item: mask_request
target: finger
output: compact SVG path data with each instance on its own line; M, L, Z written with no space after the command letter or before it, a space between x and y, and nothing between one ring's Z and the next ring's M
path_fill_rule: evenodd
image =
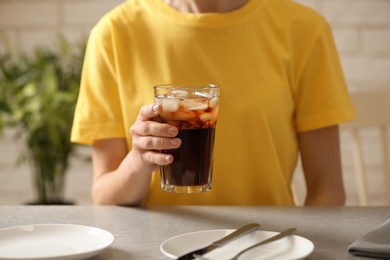
M174 159L174 157L170 154L166 154L150 151L143 153L144 160L145 160L153 164L162 165L167 165L172 163Z
M139 136L150 136L169 137L175 137L178 133L178 129L174 126L167 124L160 123L152 121L146 121L132 126L130 130L132 136L138 135Z
M141 107L140 112L138 116L138 119L142 121L147 121L161 113L162 109L162 108L161 104L155 103L156 104L151 104Z
M181 144L181 140L178 138L165 138L149 136L143 136L137 138L133 140L133 146L143 150L156 150L173 149L178 148Z

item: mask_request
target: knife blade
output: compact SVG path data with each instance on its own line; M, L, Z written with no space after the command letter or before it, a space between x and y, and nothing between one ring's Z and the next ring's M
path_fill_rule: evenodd
M179 257L177 260L190 260L195 259L195 255L202 255L207 253L217 248L221 247L230 242L248 234L259 229L260 225L256 223L250 223L236 230L230 234L222 238L203 248L195 250Z

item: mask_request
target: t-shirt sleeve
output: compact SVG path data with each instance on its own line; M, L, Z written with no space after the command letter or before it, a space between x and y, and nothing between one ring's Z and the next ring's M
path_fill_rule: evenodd
M83 67L80 89L72 128L71 141L80 143L89 144L94 140L101 139L121 137L125 137L122 114L119 95L116 79L116 73L113 42L110 30L110 22L103 20L92 30L88 42Z
M296 127L299 132L307 131L338 124L355 118L355 111L349 94L337 51L330 27L325 20L323 25L303 67L298 83L295 100L296 104Z

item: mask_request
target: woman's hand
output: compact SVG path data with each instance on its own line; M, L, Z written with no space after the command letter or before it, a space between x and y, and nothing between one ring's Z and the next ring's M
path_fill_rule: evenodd
M131 126L130 131L133 141L131 150L129 153L125 138L116 138L97 140L93 141L93 167L94 175L92 189L92 196L94 203L100 205L104 204L129 205L141 205L147 197L149 189L152 172L156 170L159 165L165 165L173 162L173 155L161 154L158 150L178 148L181 144L181 140L175 137L178 133L178 129L173 126L156 122L152 119L161 113L162 109L161 104L155 104L151 105L146 105L142 107L135 123Z
M161 150L178 148L181 144L181 140L175 137L178 133L178 129L174 126L153 121L153 119L161 113L163 107L159 104L152 104L150 105L146 105L142 107L135 123L131 126L130 131L132 138L132 152L135 160L138 166L145 170L146 169L151 172L157 169L158 165L166 165L172 163L174 159L172 155L159 152Z

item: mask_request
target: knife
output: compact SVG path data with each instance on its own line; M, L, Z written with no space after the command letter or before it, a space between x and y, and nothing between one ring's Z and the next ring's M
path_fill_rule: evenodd
M262 241L247 248L241 251L232 258L230 259L238 259L241 255L250 250L257 247L268 243L273 242L280 239L290 235L294 233L297 229L295 228L289 228L276 235L272 236L269 238Z
M221 247L230 242L250 233L259 229L260 225L256 223L252 223L244 226L236 230L230 234L226 236L221 239L214 242L208 246L205 247L200 249L195 250L179 257L177 260L190 260L195 259L195 255L202 255L207 253L217 248Z

